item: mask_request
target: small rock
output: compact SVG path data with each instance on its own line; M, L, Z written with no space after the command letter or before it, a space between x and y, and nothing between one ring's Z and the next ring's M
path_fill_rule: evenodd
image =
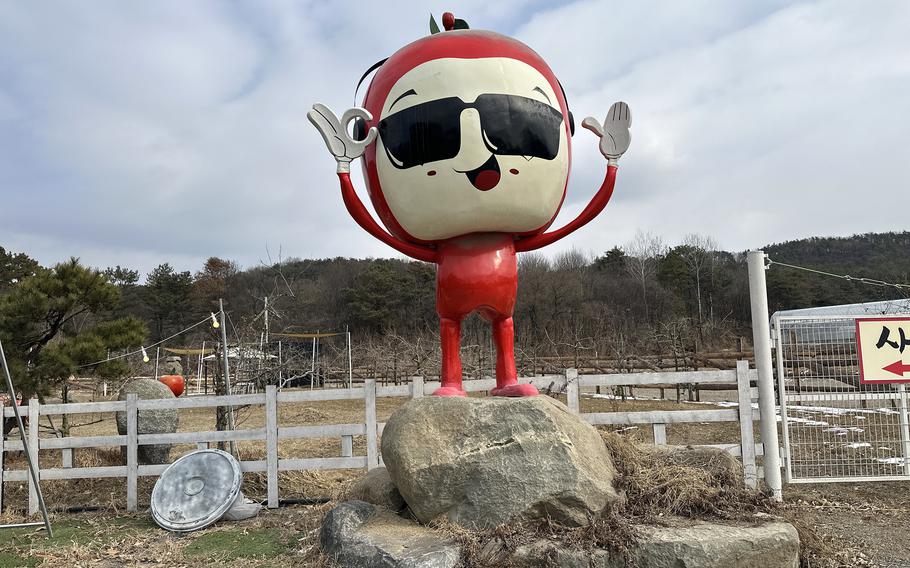
M460 550L456 543L439 535L434 531L402 518L380 507L361 501L346 501L331 510L323 520L320 537L321 549L343 568L453 568L459 562Z
M371 470L357 480L347 492L346 498L350 500L359 500L397 512L403 510L407 504L392 481L386 468L380 467Z
M138 434L148 434L173 433L177 431L178 421L178 410L174 408L167 409L141 410L137 412L137 428ZM175 399L174 395L170 388L155 379L146 378L129 381L120 391L118 400L126 400L127 394L136 393L139 400L162 399ZM170 444L158 444L156 445L139 445L137 454L139 464L163 464L169 461ZM127 423L126 412L116 412L116 418L117 430L120 435L125 435L127 431ZM125 457L125 447L121 448Z
M382 456L391 479L418 520L425 524L441 515L466 528L489 528L517 519L547 518L567 526L583 526L620 498L613 486L614 469L606 446L596 430L559 402L547 396L524 398L482 398L428 397L411 400L388 420L382 435Z

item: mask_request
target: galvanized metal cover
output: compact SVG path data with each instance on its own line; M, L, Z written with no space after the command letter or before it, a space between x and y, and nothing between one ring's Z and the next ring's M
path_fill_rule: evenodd
M155 522L167 530L178 532L188 532L204 528L216 522L233 504L240 494L242 477L239 463L231 454L218 450L211 449L197 451L179 458L165 470L156 483L151 496L151 511Z

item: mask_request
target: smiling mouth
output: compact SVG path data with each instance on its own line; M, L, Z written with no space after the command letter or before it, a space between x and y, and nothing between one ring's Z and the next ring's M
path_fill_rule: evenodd
M481 191L488 191L494 188L499 182L501 178L501 174L498 162L495 155L491 155L487 161L477 168L469 171L464 171L454 170L460 173L464 173L475 188Z

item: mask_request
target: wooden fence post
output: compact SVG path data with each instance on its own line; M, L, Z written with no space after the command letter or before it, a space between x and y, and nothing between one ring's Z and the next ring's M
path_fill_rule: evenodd
M267 385L265 395L266 425L267 479L267 507L273 509L279 507L278 484L278 412L277 385Z
M353 436L345 435L341 437L341 457L353 457Z
M29 400L28 411L29 422L28 429L28 446L27 450L31 456L37 475L40 482L40 467L38 458L39 448L39 401L35 398ZM38 506L37 491L32 476L28 476L28 514L33 515L38 513Z
M411 398L420 398L424 396L424 378L421 376L416 376L411 378Z
M74 452L73 448L63 448L61 451L61 464L63 468L73 468L73 456Z
M376 379L364 379L365 397L365 416L367 463L368 471L379 466L379 456L377 440L378 428L376 416Z
M126 399L127 437L127 511L134 512L138 510L138 416L137 405L138 395L134 393L129 393Z
M578 377L578 373L577 369L571 368L565 371L567 407L575 413L580 413L580 407Z
M738 389L739 415L741 435L741 449L745 484L751 488L757 487L757 472L751 390L749 374L749 364L747 360L738 360L736 366L736 373Z
M652 425L653 433L653 440L655 445L667 445L667 439L666 424L662 423L655 423Z

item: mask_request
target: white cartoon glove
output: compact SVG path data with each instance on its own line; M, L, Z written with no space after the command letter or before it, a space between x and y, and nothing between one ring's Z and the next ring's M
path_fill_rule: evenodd
M342 116L340 121L329 108L317 102L307 114L308 119L320 132L329 150L337 160L337 173L348 173L350 169L350 162L363 154L367 146L374 141L378 133L375 127L370 128L364 140L358 141L353 139L348 130L349 123L358 118L368 121L372 119L372 115L366 109L357 107L347 110Z
M623 102L616 102L610 107L605 120L603 126L593 117L588 117L583 120L582 126L591 131L601 138L600 145L600 151L607 158L610 165L617 165L617 160L629 149L630 141L631 112L628 105Z

